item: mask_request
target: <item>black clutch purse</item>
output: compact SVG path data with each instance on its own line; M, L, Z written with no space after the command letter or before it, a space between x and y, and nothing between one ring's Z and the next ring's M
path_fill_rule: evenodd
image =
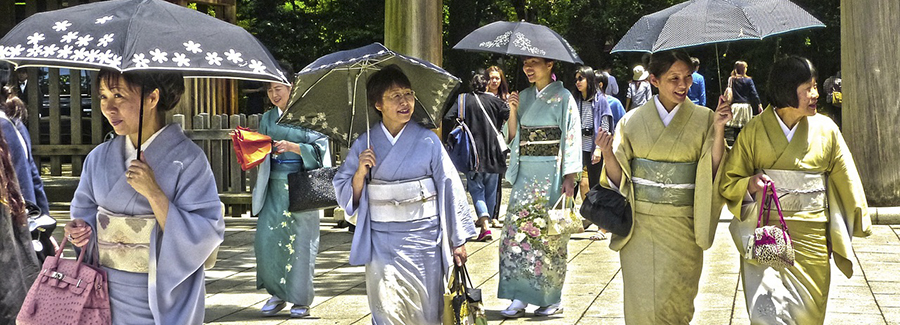
M603 187L597 184L587 193L580 210L581 216L597 225L597 226L620 236L628 236L633 224L632 210L626 198L617 192Z
M288 174L289 211L301 211L325 209L335 207L338 205L336 200L335 191L332 181L337 171L337 167L321 167L321 168L297 172Z

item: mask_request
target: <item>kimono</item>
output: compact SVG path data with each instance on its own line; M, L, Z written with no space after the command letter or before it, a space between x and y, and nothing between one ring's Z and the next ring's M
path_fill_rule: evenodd
M348 215L357 214L357 225L353 237L349 259L350 265L365 265L368 302L374 324L441 324L446 277L452 264L451 249L465 244L466 240L476 235L473 216L457 171L438 138L433 132L415 123L407 123L393 146L385 133L381 123L377 123L368 133L361 136L354 142L333 181L338 202ZM372 181L403 181L427 178L435 182L437 209L436 216L405 222L376 222L371 215L367 181L357 206L353 204L352 178L359 166L359 154L368 147L367 136L376 155L376 164L370 173Z
M538 95L535 86L521 91L518 114L519 128L509 147L511 148L510 166L505 177L512 185L507 214L501 234L498 298L519 300L529 304L544 306L560 303L563 284L566 276L568 234L549 236L546 220L547 211L561 196L561 185L565 175L582 171L581 124L579 110L572 95L563 86L560 81L548 84ZM528 141L538 141L543 131L523 134L530 127L547 127L547 133L558 133L553 138L559 140L558 149L552 148L541 153L531 152L522 145Z
M0 297L0 325L15 324L17 315L27 294L41 268L31 242L31 237L27 225L14 223L9 207L4 204L0 204L0 263L3 267L4 276L0 277L0 292L4 292Z
M703 251L711 246L722 207L722 201L716 186L718 178L713 176L712 153L714 135L714 112L689 101L683 101L668 126L662 122L656 106L656 98L628 113L622 118L614 137L613 149L622 171L622 177L618 188L632 207L633 225L629 235L624 237L613 234L610 243L610 249L620 252L624 287L624 305L626 324L687 324L692 319L703 261ZM605 168L601 174L601 186L611 188ZM647 183L641 179L655 181L658 187L640 185ZM679 185L692 190L667 189Z
M50 215L49 204L43 188L43 183L32 154L32 146L31 139L27 130L22 121L9 119L5 113L0 110L0 129L8 145L22 195L26 201L36 204L41 210L44 215Z
M770 106L746 125L725 165L721 191L736 218L757 218L758 210L746 216L740 215L750 178L761 170L799 171L825 175L825 193L820 198L828 203L822 209L792 209L784 202L795 194L782 188L786 185L775 181L776 188L781 199L786 223L792 240L796 258L794 266L780 271L749 262L742 257L741 273L750 318L752 323L820 324L824 321L830 283L830 256L844 276L851 277L855 258L851 243L851 236L868 236L871 232L871 221L867 211L867 204L862 184L848 147L835 123L822 114L803 118L797 123L793 138L789 142L780 126L774 109ZM769 221L770 225L780 225L778 215L773 213Z
M291 152L287 152L268 158L260 165L256 185L253 190L253 214L258 216L257 230L254 245L257 263L257 289L265 288L268 293L288 302L302 306L310 306L314 297L313 279L315 268L315 261L319 244L319 234L320 210L302 212L288 211L289 203L287 178L290 173L322 167L323 161L330 165L329 155L327 154L328 140L326 136L304 129L287 127L275 124L280 115L276 107L264 113L260 121L259 132L271 136L273 141L286 140L300 145L301 156Z
M150 240L149 273L135 273L104 267L107 272L113 324L201 324L204 319L205 295L204 262L224 239L224 225L223 213L212 171L204 152L186 136L178 124L170 124L158 132L155 139L142 151L146 163L152 168L158 184L170 201L164 230L155 224ZM114 213L129 215L152 215L153 211L147 199L135 191L126 180L126 136L118 136L94 148L85 159L81 178L70 207L71 218L85 220L93 229L91 244L97 250L98 207Z

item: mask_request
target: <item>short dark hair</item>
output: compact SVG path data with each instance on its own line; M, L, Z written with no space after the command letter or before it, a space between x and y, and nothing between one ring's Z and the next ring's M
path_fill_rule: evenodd
M586 100L591 99L596 95L597 89L597 84L595 75L594 71L591 67L587 66L579 66L576 70L573 78L579 74L586 79L587 94L587 98L582 98L582 100ZM579 97L582 94L576 89L576 93Z
M472 78L470 82L470 86L473 92L485 92L488 81L486 77L485 79L485 75L482 71L482 73L475 73Z
M691 57L690 60L691 58L692 67L695 69L699 68L700 64L700 60L699 59L695 57Z
M693 67L693 64L689 55L682 50L671 50L667 51L657 52L650 55L649 60L646 65L648 72L658 78L661 78L671 67L675 62L682 61L689 67Z
M607 73L600 70L595 70L594 73L595 71L596 84L603 84L602 89L598 88L597 91L605 94L605 88L609 86L609 81Z
M797 96L797 88L802 84L817 78L817 71L811 62L807 58L796 56L791 56L777 61L772 65L766 86L766 94L771 104L776 108L791 107L795 107L799 106L799 100Z
M114 70L106 69L101 69L98 75L98 80L105 81L108 86L115 86L120 75L126 82L125 86L131 89L140 89L142 98L146 97L155 90L159 88L159 97L157 108L158 112L164 112L173 109L179 102L185 90L184 81L181 72L141 72L131 71L123 73ZM100 83L96 83L98 88Z
M366 84L366 88L368 104L369 107L375 110L378 115L381 116L381 112L375 109L376 103L380 102L385 92L393 86L411 88L411 83L409 79L397 65L392 64L385 67L371 75Z

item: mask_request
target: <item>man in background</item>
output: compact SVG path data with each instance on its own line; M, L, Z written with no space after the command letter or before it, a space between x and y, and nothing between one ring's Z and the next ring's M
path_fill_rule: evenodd
M690 100L695 104L699 106L706 106L706 95L705 80L703 76L698 72L700 64L699 58L694 57L690 57L694 67L694 71L692 74L693 81L687 95Z

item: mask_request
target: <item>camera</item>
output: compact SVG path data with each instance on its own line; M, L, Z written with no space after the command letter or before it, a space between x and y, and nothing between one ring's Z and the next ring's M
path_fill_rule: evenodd
M582 128L582 135L585 136L592 136L594 133L592 128Z

